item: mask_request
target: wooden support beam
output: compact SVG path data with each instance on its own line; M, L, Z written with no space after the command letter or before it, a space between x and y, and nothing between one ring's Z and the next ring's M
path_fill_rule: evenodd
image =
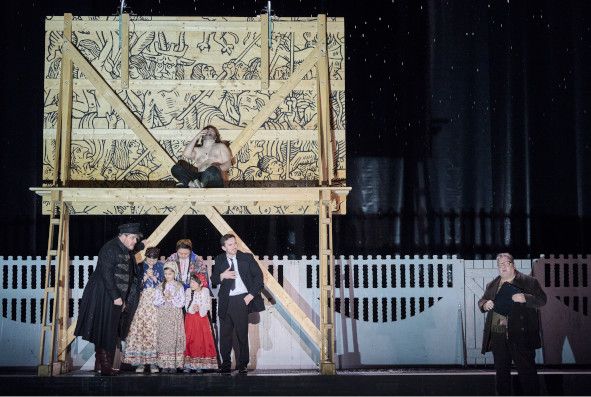
M141 141L153 154L162 164L162 166L168 168L172 167L175 163L173 159L162 147L149 131L126 105L113 89L107 84L103 78L86 59L75 46L68 42L64 42L65 52L70 55L72 60L80 69L96 89L96 93L102 96L125 122L130 129L139 137Z
M189 93L196 91L230 91L234 92L249 91L255 91L261 89L261 80L228 80L223 78L223 71L220 78L207 80L160 80L138 79L130 79L128 89L135 90L141 90L145 89L158 90L177 91L182 94ZM317 90L317 83L315 79L310 80L301 80L294 88L294 90L309 91L313 91ZM74 79L74 89L93 89L94 87L90 82L84 79ZM60 83L59 79L45 79L45 89L59 89ZM269 80L269 91L275 91L279 90L286 80ZM345 91L345 85L344 80L331 81L331 90L336 91ZM124 89L120 79L109 79L104 80L115 90L120 90ZM178 119L181 119L191 112L194 107L188 106L184 114L179 114Z
M61 261L58 265L60 269L59 274L59 282L57 286L60 290L58 296L60 297L58 318L57 322L58 326L58 361L62 363L61 372L69 372L72 367L73 362L70 354L68 333L67 333L70 321L69 316L69 304L71 296L71 290L69 285L70 273L69 238L69 224L70 217L68 207L64 204L63 209L62 229L60 238L62 239L62 253L60 257Z
M314 324L298 305L293 300L269 272L266 266L255 258L263 273L265 287L293 318L300 326L312 341L318 346L320 346L321 337L320 332ZM205 215L222 235L230 233L236 236L238 247L242 252L253 253L237 234L233 230L214 207L207 207L202 211Z
M46 197L54 191L60 191L65 202L102 203L136 203L165 202L178 205L191 202L202 205L253 203L260 204L280 202L284 204L294 202L317 204L319 190L326 190L340 196L346 196L351 189L350 187L326 187L322 188L314 187L290 188L226 188L204 189L152 188L42 188L30 188L40 195Z
M145 257L145 249L151 246L156 246L167 234L189 209L191 206L191 204L185 204L178 207L170 213L156 229L152 233L146 240L146 246L143 251L137 252L135 258L137 263L142 263Z
M322 104L321 100L320 77L317 72L316 83L317 88L316 93L317 124L317 149L318 185L323 187L326 176L326 172L324 152L323 143L323 129L322 110L321 112Z
M67 330L66 334L67 340L67 345L71 344L75 339L76 337L74 334L77 322L75 319L70 325Z
M182 31L191 32L245 32L260 33L260 22L254 20L248 21L241 20L235 21L228 20L224 21L216 20L209 21L205 20L201 17L154 17L149 20L142 21L140 20L135 21L135 31L139 33L147 31L174 31L178 32ZM314 21L288 20L278 20L273 22L273 31L285 33L290 32L299 33L314 31L316 24ZM117 31L117 21L113 19L99 21L93 20L74 20L74 29L77 31L87 31L93 33L99 31ZM342 32L343 28L344 18L339 17L329 22L329 31L332 33ZM61 18L58 17L45 22L46 30L60 30L60 26Z
M62 101L63 97L62 93L63 81L63 66L62 68L62 73L60 73L59 86L58 108L57 113L55 142L54 155L53 165L52 186L57 186L60 182L61 158L61 142L62 120Z
M334 258L332 252L332 204L330 198L330 192L324 190L319 192L319 260L320 294L320 328L321 338L320 361L320 370L322 375L332 375L336 373L335 358L334 304Z
M261 83L261 90L269 90L269 32L269 14L262 14L261 17L261 69L260 73Z
M232 156L235 157L240 150L251 138L255 133L263 124L277 107L282 103L287 95L303 78L314 65L317 61L318 57L318 51L315 47L311 52L279 90L275 92L271 98L252 120L243 130L237 138L230 145Z
M129 88L129 14L125 13L122 16L122 28L120 33L121 35L121 68L120 72L121 76L121 84L123 89Z
M61 151L60 158L60 177L62 185L66 186L69 182L70 176L71 148L72 122L73 86L73 66L71 58L65 48L62 48L61 79L62 84L60 90L61 116L60 147ZM64 16L64 29L63 33L64 43L64 47L66 47L66 43L70 43L72 38L72 14L66 13Z
M322 14L318 16L318 31L317 35L318 39L319 59L317 65L318 98L317 103L319 142L319 176L321 185L331 185L334 174L333 159L333 143L330 118L330 111L331 107L330 98L330 80L328 56L327 41L327 32L326 15Z

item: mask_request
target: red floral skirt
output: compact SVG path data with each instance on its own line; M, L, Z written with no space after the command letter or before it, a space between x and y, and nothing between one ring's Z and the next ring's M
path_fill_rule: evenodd
M215 345L208 317L201 317L199 313L191 314L187 313L185 317L185 333L186 337L185 362L185 368L194 369L205 369L218 368Z

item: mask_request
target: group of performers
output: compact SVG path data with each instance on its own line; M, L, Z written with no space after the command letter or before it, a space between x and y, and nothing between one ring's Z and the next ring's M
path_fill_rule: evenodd
M142 235L138 222L119 226L119 235L105 244L100 250L96 268L85 287L74 334L95 344L97 372L105 376L118 374L114 366L116 349L121 348L121 362L136 366L136 372L143 373L146 369L151 373L200 372L213 369L230 374L233 334L237 336L239 349L236 353L236 369L241 373L246 373L249 360L248 335L248 313L265 310L260 293L263 287L262 272L252 255L238 251L235 235L223 235L220 242L224 252L216 257L211 278L205 265L194 252L191 240L183 238L177 242L175 252L162 263L158 246L145 249L145 261L137 266L134 259L134 252L143 249L145 241L140 241ZM218 295L218 317L220 321L220 360L211 322L212 297L211 286L221 285Z

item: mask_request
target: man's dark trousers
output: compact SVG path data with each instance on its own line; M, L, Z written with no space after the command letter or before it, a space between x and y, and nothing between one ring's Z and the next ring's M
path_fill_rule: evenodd
M249 360L248 329L248 308L244 300L246 293L234 296L229 296L227 312L224 318L220 318L220 351L222 362L222 369L229 369L231 361L231 354L233 339L233 332L235 329L237 335L239 351L239 357L236 357L237 367L239 369L247 367Z

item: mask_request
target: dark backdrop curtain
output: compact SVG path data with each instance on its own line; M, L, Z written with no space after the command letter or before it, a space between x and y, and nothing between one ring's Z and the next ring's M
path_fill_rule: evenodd
M591 221L591 159L590 107L591 15L589 1L388 1L365 3L308 0L300 2L273 2L278 16L312 16L325 7L329 15L345 17L346 35L348 185L354 187L348 202L348 215L335 218L335 254L456 254L465 257L489 257L505 249L520 257L554 253L585 253L590 245ZM5 188L1 214L0 255L45 255L48 218L41 215L40 202L27 188L40 185L42 160L43 52L44 16L71 12L77 15L113 15L115 3L84 1L29 2L10 0L3 15L3 52L9 54L1 64L3 139L1 173ZM315 255L317 250L317 220L313 217L232 217L227 220L258 255ZM161 1L129 2L134 13L144 15L257 15L267 2L261 1ZM95 255L102 244L116 232L118 223L139 220L149 232L163 217L103 217L76 217L72 220L71 247L72 255ZM179 237L191 237L200 254L213 255L219 251L216 231L203 217L185 217L161 244L167 253Z

